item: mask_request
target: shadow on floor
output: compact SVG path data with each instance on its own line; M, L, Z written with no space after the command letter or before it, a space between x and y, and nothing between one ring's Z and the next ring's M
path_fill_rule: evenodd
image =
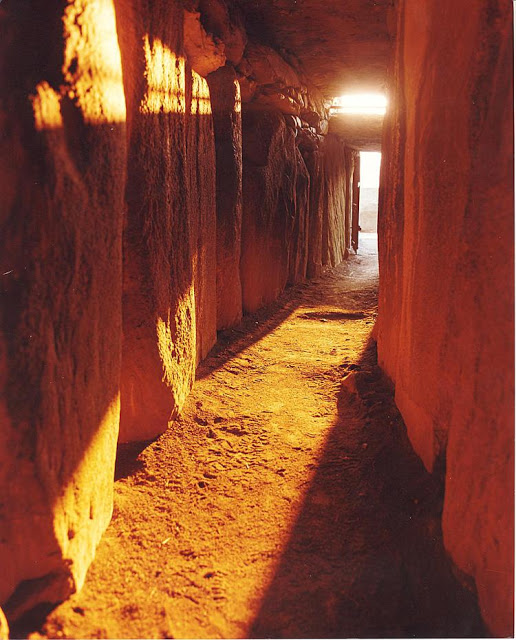
M411 447L402 419L393 402L391 391L376 364L375 345L371 340L357 366L343 381L338 399L339 417L327 442L316 472L280 562L249 633L250 637L297 638L316 637L484 637L485 633L474 595L459 584L443 546L440 524L443 497L439 478L429 475Z
M353 320L365 318L368 314L360 311L338 312L336 311L318 311L314 312L309 312L298 315L302 318L318 320L324 319L329 320Z
M117 451L115 469L115 482L119 480L130 476L143 469L145 465L143 460L139 459L140 453L156 440L148 440L146 441L124 443L118 444Z
M254 313L244 316L238 327L219 332L217 336L217 342L207 357L199 366L196 373L196 379L203 379L221 367L232 358L260 340L282 324L296 309L300 303L301 292L312 284L311 283L294 286L285 290L277 300Z
M287 288L276 301L250 315L245 316L237 327L218 333L217 342L206 359L199 366L196 373L196 379L204 379L240 353L273 331L300 307L312 307L318 309L322 305L330 305L342 311L316 311L302 314L306 319L329 320L349 320L365 318L369 313L363 311L365 298L376 306L376 283L367 283L360 288L351 290L339 289L328 293L328 283L331 278L340 283L354 280L345 272L355 266L353 262L348 260L333 268L329 268L320 276L310 281Z

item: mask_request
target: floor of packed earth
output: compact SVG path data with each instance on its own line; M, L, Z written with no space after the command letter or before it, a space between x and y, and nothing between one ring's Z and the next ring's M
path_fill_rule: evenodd
M439 519L442 498L439 480L429 475L411 449L389 385L377 367L373 334L377 296L376 235L362 233L359 254L308 284L288 290L275 305L245 319L240 327L222 334L215 349L198 370L197 381L181 417L155 442L121 447L117 466L114 515L81 592L54 610L30 637L101 638L259 637L398 637L406 635L453 636L484 635L472 594L462 586L450 566L442 546Z

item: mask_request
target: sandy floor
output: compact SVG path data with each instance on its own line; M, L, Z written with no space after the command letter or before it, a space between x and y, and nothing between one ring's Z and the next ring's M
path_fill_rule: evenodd
M441 497L437 486L411 451L389 389L375 365L374 343L369 339L374 324L377 286L376 235L362 235L360 254L308 285L291 290L272 308L246 319L241 328L222 335L217 347L202 366L181 420L148 447L126 447L119 456L113 521L101 543L82 592L52 612L37 637L98 638L302 637L371 637L415 635L451 636L483 634L472 596L458 585L442 549L438 520Z

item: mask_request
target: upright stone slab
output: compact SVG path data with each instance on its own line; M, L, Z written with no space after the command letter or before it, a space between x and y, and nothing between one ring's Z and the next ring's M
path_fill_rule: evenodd
M117 0L117 18L120 37L124 82L127 100L128 140L127 189L126 193L127 219L124 238L124 295L123 310L124 336L122 366L120 440L124 441L152 439L164 431L170 418L178 413L193 383L197 357L195 316L194 275L191 235L192 222L186 145L189 108L186 97L186 68L182 40L183 10L179 1L157 2L150 7L142 0Z
M350 199L348 194L350 187L349 164L349 153L343 141L332 133L325 137L322 147L324 167L324 198L322 240L322 259L325 266L336 266L347 257L348 253L350 226L349 218L350 212Z
M217 329L221 330L237 325L242 318L242 291L240 275L241 238L242 216L242 128L240 88L235 72L232 67L226 66L209 75L207 79L209 84L214 125L216 150L217 266L216 272L217 282Z
M309 235L307 265L307 277L312 278L321 274L322 270L322 241L324 198L323 188L324 182L323 155L319 147L314 150L303 152L303 155L310 178L309 228Z
M445 485L443 524L444 544L463 576L477 590L481 610L489 630L495 636L513 635L514 449L514 267L512 8L503 0L471 2L459 0L451 5L431 2L418 6L408 1L399 2L396 53L391 92L394 111L386 125L379 219L380 265L380 301L378 327L379 362L395 381L396 401L406 422L409 438L428 469L441 476Z
M306 278L308 256L310 201L310 176L302 155L298 148L296 148L294 159L296 167L296 176L294 186L295 218L292 233L292 240L291 249L289 253L289 269L288 284L297 284L303 282Z
M111 0L80 0L46 5L35 20L33 8L25 3L6 3L0 8L2 24L0 84L3 140L0 149L0 251L1 271L0 378L0 603L11 620L40 602L59 602L81 587L99 539L111 518L114 465L118 431L121 324L121 242L125 169L125 107L114 11Z
M189 111L187 145L188 199L188 214L190 225L194 283L196 340L196 364L203 360L217 340L217 302L216 281L217 259L217 229L215 183L215 147L209 88L206 80L191 70L187 76L187 102L190 106Z

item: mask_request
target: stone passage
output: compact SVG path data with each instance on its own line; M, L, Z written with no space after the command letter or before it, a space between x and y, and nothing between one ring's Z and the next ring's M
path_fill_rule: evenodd
M308 372L304 362L264 355L262 365L242 355L220 389L247 381L277 416L285 435L298 428L275 391L287 383L299 411L309 403L299 429L308 438L326 409L334 416L335 451L329 476L338 515L350 499L354 525L344 533L357 547L314 548L314 570L325 574L324 563L340 568L331 578L340 589L328 600L307 588L301 574L281 612L274 607L275 596L295 580L287 566L305 544L303 527L317 531L315 510L331 520L321 489L308 494L302 510L300 493L273 504L294 509L285 521L294 540L260 561L285 559L268 573L271 589L250 595L243 587L234 626L229 612L213 633L272 633L276 619L282 634L297 634L302 623L316 636L358 629L373 633L423 633L438 610L443 624L435 633L480 633L466 596L450 576L440 539L458 581L479 604L485 633L507 637L513 633L514 497L514 247L512 12L508 0L459 0L445 7L437 0L351 0L323 5L320 0L67 0L42 7L6 0L0 3L0 474L0 605L12 627L79 592L113 515L113 478L124 452L165 435L173 445L155 475L160 489L190 482L197 463L211 475L211 460L194 458L202 440L227 458L240 441L242 464L252 475L270 467L252 468L246 434L264 412L238 409L245 435L226 431L192 408L202 392L206 359L224 350L229 330L257 336L261 314L289 291L314 279L327 292L320 276L360 253L361 151L382 151L378 222L379 274L378 315L374 329L379 363L366 356L356 377L354 409L332 391L312 394L313 380L340 381L342 362L329 360L323 373L312 353ZM373 302L363 307L346 289L366 263L352 259L327 309L307 308L278 330L281 337L319 327L315 337L292 338L292 354L308 341L327 340L338 355L346 342L342 329L366 327ZM353 458L370 415L366 386L384 375L409 438L389 436L391 397L382 391L378 402L387 421L370 430L401 469L385 486L375 470L364 496L355 495L367 467ZM436 561L430 594L449 594L449 607L422 593L418 556L392 546L393 559L366 569L355 557L370 558L381 522L392 532L402 510L420 523L437 516L436 547L426 546L417 526L406 533L423 555ZM163 508L181 532L199 505L197 493L166 507L159 493L145 509ZM225 593L222 578L205 583L187 573L184 584L166 582L176 603L196 602L195 585L214 584L213 599ZM416 518L412 493L389 502L412 473L428 504ZM290 607L294 601L310 603L326 612L318 630ZM169 626L153 621L140 634L188 631L182 608ZM387 113L351 113L364 94L387 106ZM407 592L400 593L381 578L390 566L406 575ZM368 444L360 458L383 470L384 455ZM259 430L251 436L287 452L289 444ZM306 487L326 486L323 451L320 463ZM146 484L144 469L129 475L118 487ZM272 472L279 491L289 469L279 462ZM188 563L187 547L171 550L171 563ZM386 607L364 616L373 592ZM121 575L131 563L133 549L111 572ZM363 502L378 506L375 528ZM170 550L173 535L162 531L161 548ZM339 426L350 419L349 443ZM363 533L363 552L350 529ZM259 382L264 375L278 375L278 382ZM154 466L152 446L142 457ZM220 425L236 430L229 414ZM209 475L195 481L211 485ZM229 513L218 505L217 518Z
M455 580L443 548L439 529L440 489L412 451L390 391L376 365L371 337L376 311L376 236L364 239L358 256L309 285L290 292L270 312L251 316L241 330L226 332L214 352L198 370L198 379L179 424L139 453L128 447L119 462L113 523L102 541L83 591L53 613L43 631L51 637L283 637L407 635L475 635L483 631L473 597Z

